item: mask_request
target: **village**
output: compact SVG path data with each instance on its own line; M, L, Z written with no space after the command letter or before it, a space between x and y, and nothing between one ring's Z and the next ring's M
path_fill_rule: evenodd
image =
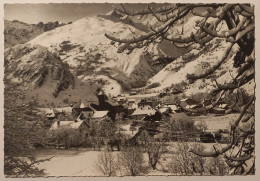
M216 143L214 142L226 143L230 143L229 126L229 122L225 122L221 125L216 127L212 126L205 121L205 117L214 115L219 117L221 122L221 117L233 112L230 111L228 105L220 102L214 103L217 100L204 99L201 103L191 98L184 98L178 101L166 101L161 99L165 95L170 95L177 94L180 92L168 91L165 93L160 93L144 94L133 91L127 94L121 94L109 98L101 88L97 93L98 105L91 100L80 100L76 103L66 107L53 108L40 108L43 115L49 126L48 138L51 140L49 145L57 148L88 147L101 149L105 145L113 151L115 146L119 150L121 145L137 143L139 135L145 131L152 137L156 138L158 135L167 133L173 135L168 141L189 141L205 143ZM191 127L188 131L185 126L178 129L172 130L167 128L166 122L167 119L171 119L181 121ZM172 122L167 124L176 124ZM169 125L173 127L178 125Z

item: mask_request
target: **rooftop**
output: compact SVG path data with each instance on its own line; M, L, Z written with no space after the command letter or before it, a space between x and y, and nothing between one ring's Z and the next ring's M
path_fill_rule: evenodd
M92 118L102 118L108 114L108 111L98 111L94 112L94 113Z
M72 121L55 121L52 125L50 129L51 130L56 130L62 127L65 128L71 128L76 129L80 127L80 125L85 121L77 121L79 122ZM59 126L58 127L58 122L59 122Z
M156 113L157 112L153 109L136 109L132 114L132 116L137 115L152 115Z

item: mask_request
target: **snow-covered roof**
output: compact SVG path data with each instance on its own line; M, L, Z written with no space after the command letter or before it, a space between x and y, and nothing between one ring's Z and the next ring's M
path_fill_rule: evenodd
M149 105L144 105L140 107L142 108L140 109L145 110L149 110L154 109Z
M65 128L69 128L78 129L80 126L84 121L76 121L78 122L73 121L55 121L52 125L50 129L51 130L56 130L62 127ZM59 126L58 127L58 122L59 122Z
M94 113L92 118L102 118L108 114L108 111L98 111L94 112Z
M122 97L117 97L117 101L127 100L126 99L126 97L124 97L120 96Z
M165 107L161 108L158 110L162 113L164 113L168 111L169 109L169 107Z
M187 110L188 109L192 109L198 106L196 105L186 105Z
M87 104L85 105L82 101L80 102L79 102L72 107L74 108L84 108L88 105Z
M138 107L139 106L135 103L127 105L129 106L128 109L137 109Z
M75 122L69 125L70 127L74 129L78 129L79 128L81 124L83 124L84 121L79 121Z
M89 111L82 111L78 117L79 119L83 113L84 117L85 115L85 118L91 117L90 116L89 112L90 113Z
M50 118L55 117L55 113L54 113L53 109L50 109L46 111L45 115Z
M153 109L136 109L132 114L132 116L137 115L153 115L157 112Z
M59 108L55 108L57 111L62 112L72 112L72 107L63 107Z
M179 110L179 107L175 105L168 105L163 107L168 107L172 109L170 110L176 111L174 110Z
M101 89L98 94L99 95L104 95L104 93Z
M50 118L55 117L55 114L58 114L62 112L55 109L50 108L50 109L46 111L45 115Z
M188 98L184 98L184 99L179 100L182 102L183 102L187 100L188 100Z
M228 107L227 106L227 104L221 104L217 107L224 108Z
M80 108L85 108L86 107L84 103L81 103L80 106Z
M119 104L118 103L111 100L107 100L104 102L106 102L112 106L118 106Z

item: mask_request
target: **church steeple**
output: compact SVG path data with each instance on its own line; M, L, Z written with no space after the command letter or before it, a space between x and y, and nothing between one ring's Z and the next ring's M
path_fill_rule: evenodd
M108 99L108 98L102 89L101 88L97 95L99 102L99 107L102 108L104 107L106 99L107 101Z

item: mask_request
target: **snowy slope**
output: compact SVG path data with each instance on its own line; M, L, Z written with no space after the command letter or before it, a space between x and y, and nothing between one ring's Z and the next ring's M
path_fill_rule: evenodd
M216 88L215 79L218 83L223 84L231 82L236 75L238 69L233 67L233 59L235 54L238 50L238 46L233 46L230 53L228 57L216 71L211 75L205 78L199 79L193 82L192 82L187 78L188 74L193 74L197 75L202 73L209 69L220 62L224 56L225 51L232 45L230 43L220 39L214 39L205 49L199 50L194 49L190 52L180 57L166 66L156 75L149 79L149 84L156 83L160 83L160 86L153 89L153 91L160 91L168 87L174 87L179 84L185 85L185 94L188 96L198 93L209 93L212 89ZM251 81L243 87L246 92L251 95L254 90L254 83L255 82Z
M141 80L146 80L157 73L163 67L159 66L152 66L151 62L160 57L166 56L166 53L163 52L157 44L152 44L148 47L148 53L145 54L143 48L134 50L130 55L123 53L117 53L117 45L110 45L111 41L104 36L105 33L112 34L122 38L131 37L136 36L131 32L133 31L137 34L144 34L144 32L135 28L135 27L125 23L112 21L101 17L87 17L79 20L73 23L42 34L28 43L35 45L41 45L47 47L50 51L59 52L59 56L61 57L62 61L68 63L71 69L71 71L84 80L84 77L87 77L91 75L114 75L121 74L116 78L118 79L126 84L132 83L133 84ZM121 89L117 83L110 79L110 84L115 83L113 87L117 90ZM161 56L152 57L149 52L154 54L158 54ZM100 79L100 76L94 76L95 79Z
M205 78L197 80L193 82L189 81L187 77L188 74L193 74L197 75L209 69L220 62L225 55L225 53L231 44L223 39L215 38L211 42L207 43L205 47L201 49L201 48L192 49L190 52L181 56L166 66L159 72L154 76L149 79L148 85L155 83L160 83L160 86L153 89L149 91L154 91L159 92L168 87L173 87L179 84L185 85L186 89L185 94L190 95L201 92L206 93L212 90L216 86L214 81L216 77L218 77L217 81L221 84L224 84L232 81L236 74L237 70L238 69L233 67L233 59L235 55L238 50L238 46L233 46L231 52L226 60L222 64L214 73L214 74ZM170 30L169 37L179 36L181 30L185 36L190 36L191 33L195 33L196 29L196 23L200 21L202 17L196 17L190 16L185 22L181 22L176 26ZM254 85L253 80L247 84L243 88L251 95L254 89ZM222 23L218 25L217 29L226 30L227 28L226 24ZM208 22L213 21L213 19L209 19Z
M125 54L116 54L117 48L110 45L110 40L104 37L104 33L114 33L107 30L117 30L114 34L118 34L122 37L133 36L133 35L128 28L134 28L127 25L120 23L114 23L108 20L96 17L90 17L88 18L80 19L72 24L61 27L49 32L43 34L30 42L32 44L39 44L46 47L50 48L52 50L60 49L60 44L65 41L69 41L73 45L78 45L84 49L80 51L78 47L72 49L72 50L65 52L66 56L63 56L63 60L71 66L75 66L75 67L80 65L80 61L77 61L77 58L83 58L86 54L91 53L102 53L106 58L112 61L106 62L104 66L116 66L122 68L125 73L130 74L136 64L138 64L140 55L142 54L142 50L137 51L129 56ZM136 31L141 34L141 31ZM105 61L101 59L100 61Z

